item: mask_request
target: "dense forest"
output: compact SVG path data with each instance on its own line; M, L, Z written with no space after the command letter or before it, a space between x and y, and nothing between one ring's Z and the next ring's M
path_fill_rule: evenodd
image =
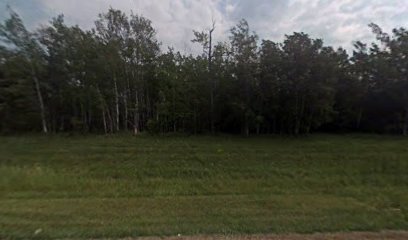
M214 23L207 32L194 31L194 43L202 46L202 53L197 56L182 54L171 48L163 51L150 20L134 14L128 15L118 10L110 9L105 13L100 14L92 30L84 30L77 26L67 26L62 15L51 20L49 24L30 32L16 13L10 10L10 17L0 24L0 133L31 132L72 132L113 133L123 131L160 133L173 132L184 132L194 134L219 132L248 134L304 134L316 131L341 132L349 131L408 134L408 29L396 28L390 35L384 32L375 24L368 25L378 41L368 44L356 41L351 56L342 48L337 49L324 45L322 39L313 39L306 33L294 33L286 36L282 43L259 39L249 27L247 21L242 20L230 30L228 42L213 42Z

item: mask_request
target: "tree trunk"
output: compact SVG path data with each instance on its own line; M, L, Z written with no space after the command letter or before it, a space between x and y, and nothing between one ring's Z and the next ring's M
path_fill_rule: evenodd
M104 107L102 107L102 116L104 131L105 134L107 134L107 129L106 116Z
M211 133L213 134L215 133L215 129L214 110L214 99L215 83L214 78L212 72L212 34L215 28L214 24L213 22L213 27L209 32L209 42L208 61L208 65L210 89L210 123Z
M298 135L299 133L299 117L298 110L299 106L298 108L299 100L298 94L296 91L295 104L295 108L294 113L295 115L294 120L293 133L294 135Z
M108 133L106 117L106 109L105 111L106 101L104 99L102 94L99 88L99 86L97 86L97 92L99 96L100 103L101 103L102 118L104 129L105 134L107 134ZM109 112L108 113L109 115Z
M42 95L38 78L36 76L35 71L33 66L31 66L32 75L35 86L36 91L39 104L41 117L42 123L42 127L43 133L47 134L48 132L47 124L46 122L45 109Z
M128 128L130 123L132 122L130 118L129 120L129 113L128 106L131 106L132 104L132 97L131 84L131 80L130 82L131 77L134 77L133 71L129 71L129 70L126 64L125 67L126 84L125 97L124 95L125 112L125 126L127 130Z
M149 119L153 117L153 111L151 102L150 95L148 91L146 91L146 109L147 119Z
M112 134L114 131L114 127L111 111L110 109L107 109L107 113L106 111L108 117L109 123L109 130Z
M176 121L176 112L175 99L176 93L175 95L175 90L173 87L172 91L173 105L172 109L173 108L172 114L173 126L173 132L177 132Z
M356 121L356 129L359 129L360 128L363 111L361 106L358 111L358 113Z
M134 120L134 133L136 136L139 132L139 122L140 118L139 113L139 106L138 93L136 90L135 95L135 103Z
M80 104L79 102L80 108L80 129L81 127L80 131L83 132L81 133L86 132L87 121L87 117L84 105L80 99Z
M127 122L128 124L128 112L127 105L128 107L127 98L127 92L126 90L123 96L124 112L124 116L125 114L123 122L124 128L126 130L128 129L127 125L128 126Z
M403 127L402 131L403 130L402 132L404 136L407 136L408 134L408 107L405 111L404 118Z
M245 119L245 136L247 136L248 138L249 134L249 126L248 119Z
M115 123L116 131L118 131L120 130L119 121L120 117L119 100L118 90L117 83L116 75L113 76L114 85L115 103L115 109L116 113L115 117Z
M242 130L244 135L248 137L249 135L249 120L247 114L247 113L245 110L244 113L245 114L243 118L244 123L243 124L243 128Z
M92 127L93 116L92 109L89 103L88 106L88 121L87 125L88 131L92 131L93 128Z

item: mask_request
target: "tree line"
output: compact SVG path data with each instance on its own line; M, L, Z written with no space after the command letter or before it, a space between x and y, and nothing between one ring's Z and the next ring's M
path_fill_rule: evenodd
M53 132L73 132L114 133L122 131L162 133L171 132L185 132L194 134L219 132L248 134L305 134L315 131L351 131L408 134L408 30L398 27L388 34L375 24L369 24L378 41L368 44L356 41L351 56L342 48L337 49L324 45L322 39L314 39L302 32L286 35L282 43L259 39L249 27L247 21L242 20L230 30L228 41L213 43L214 24L208 31L194 31L192 42L203 47L200 55L182 54L172 48L162 51L151 21L135 14L127 15L120 10L110 9L99 15L92 30L84 30L77 26L67 26L62 15L51 20L49 24L34 31L28 31L19 15L10 10L10 17L0 24L0 132L5 133L34 131Z

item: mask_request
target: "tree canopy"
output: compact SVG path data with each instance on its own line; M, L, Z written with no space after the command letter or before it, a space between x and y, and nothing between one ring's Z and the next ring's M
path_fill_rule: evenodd
M300 31L286 36L283 42L261 40L244 19L230 30L228 41L213 43L214 22L209 31L193 31L195 38L191 41L202 46L203 52L197 56L181 54L170 47L167 51L162 51L151 21L135 14L128 15L119 10L110 9L98 16L93 29L85 31L78 26L67 26L62 15L54 18L45 26L33 31L27 30L21 18L10 9L10 17L0 24L0 132L9 133L22 131L115 133L121 131L164 133L169 132L204 133L217 132L249 134L305 134L317 131L359 131L408 135L408 29L396 28L390 33L386 33L376 24L369 25L377 40L373 43L355 42L351 56L342 48L337 49L325 45L322 39L315 39Z

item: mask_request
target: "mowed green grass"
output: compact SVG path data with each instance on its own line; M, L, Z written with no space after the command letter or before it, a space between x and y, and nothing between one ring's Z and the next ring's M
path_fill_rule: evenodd
M145 236L213 234L287 233L291 232L376 231L387 229L408 230L408 138L372 135L316 135L298 138L284 137L252 137L248 138L232 136L206 137L192 137L170 136L165 137L143 136L76 136L72 137L52 136L0 137L0 238L107 238Z

